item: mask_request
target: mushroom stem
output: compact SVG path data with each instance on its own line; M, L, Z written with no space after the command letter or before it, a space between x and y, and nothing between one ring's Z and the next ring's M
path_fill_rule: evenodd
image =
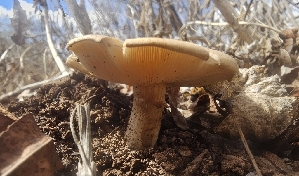
M157 140L161 124L162 116L163 109L165 105L165 101L166 85L164 84L153 84L155 85L141 86L133 86L134 94L133 105L131 114L125 136L127 144L130 148L139 149L137 150L150 148L154 146Z

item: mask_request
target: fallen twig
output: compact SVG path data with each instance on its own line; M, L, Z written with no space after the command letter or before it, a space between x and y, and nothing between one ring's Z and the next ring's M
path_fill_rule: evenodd
M205 155L208 153L208 149L206 149L202 151L201 154L196 157L190 164L182 173L181 175L194 175L194 173L200 166L200 162L201 164L203 160Z
M5 94L0 96L0 101L4 100L10 97L20 93L25 90L28 89L35 89L43 85L51 82L56 81L65 77L69 76L72 72L64 72L64 73L56 77L45 80L38 82L23 86L24 87L17 88L14 90Z
M215 5L219 10L225 19L230 25L235 32L247 43L249 44L253 42L253 38L248 34L250 34L250 30L245 28L239 24L238 15L234 8L232 6L228 1L224 0L213 0L213 1Z
M238 122L237 121L237 120L234 115L233 118L235 125L236 126L240 136L242 142L245 148L246 152L247 152L252 163L254 168L255 169L258 176L262 176L262 174L259 168L258 167L258 166L250 149L243 133Z
M184 29L185 31L186 27L196 24L203 25L220 26L225 26L230 24L226 22L220 22L216 23L203 21L191 21L189 22L188 22L180 28L179 33L181 33ZM280 30L270 26L264 24L258 23L252 23L243 21L239 21L239 25L250 25L257 26L270 29L278 33L282 33L281 32Z

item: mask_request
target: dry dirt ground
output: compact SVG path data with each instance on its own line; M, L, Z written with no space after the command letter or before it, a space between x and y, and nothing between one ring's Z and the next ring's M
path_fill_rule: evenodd
M135 151L127 148L123 139L124 133L132 105L132 96L126 96L120 93L119 90L107 88L107 82L78 73L74 73L73 75L62 81L45 85L37 90L37 95L26 99L22 102L14 101L3 101L2 103L12 113L19 117L28 112L34 113L36 121L41 130L47 135L53 138L57 152L64 166L56 175L63 176L76 175L79 156L78 149L73 140L69 125L70 114L74 108L76 102L81 102L91 96L96 95L90 102L91 108L93 147L93 153L98 175L214 175L256 175L252 164L240 140L231 140L204 128L200 125L202 120L211 118L220 117L209 114L193 115L187 122L190 128L189 130L182 130L176 126L169 112L165 109L163 117L162 125L156 146L152 149L144 151ZM299 175L299 147L276 148L280 145L271 145L274 143L258 144L248 141L253 154L260 169L264 175ZM205 123L212 122L207 119Z

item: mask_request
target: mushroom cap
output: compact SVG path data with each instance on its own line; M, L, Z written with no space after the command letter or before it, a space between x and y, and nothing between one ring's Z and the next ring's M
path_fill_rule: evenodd
M170 86L201 86L214 83L225 80L231 79L238 70L238 66L235 60L231 57L221 52L205 48L193 43L171 39L155 38L144 38L128 39L123 42L115 38L98 35L88 35L71 40L66 47L76 55L80 62L80 69L86 70L91 74L103 79L114 82L123 83L131 85L147 85L160 83L164 83ZM75 69L79 67L69 65Z
M67 58L66 65L68 66L86 74L90 74L89 71L88 72L84 66L83 66L79 60L76 55L72 54Z

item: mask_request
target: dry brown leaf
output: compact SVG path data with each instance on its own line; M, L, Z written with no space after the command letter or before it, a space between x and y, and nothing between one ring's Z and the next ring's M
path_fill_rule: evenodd
M279 60L280 65L289 66L289 67L292 66L292 61L290 55L289 56L290 51L288 51L285 49L280 49Z
M168 87L167 89L167 93L169 98L169 102L171 110L171 114L176 125L180 128L184 130L190 129L189 128L185 118L180 111L176 107L178 103L177 101L178 95L180 88L181 87Z
M293 87L292 91L290 92L291 96L298 97L299 97L299 87Z
M287 67L283 65L282 67L281 65L280 77L281 75L281 82L285 83L286 84L291 84L297 77L298 79L298 76L299 66L293 68Z
M13 18L11 18L11 24L14 29L15 33L11 36L12 41L16 44L19 45L24 45L25 43L25 41L24 30L25 32L29 25L29 21L27 20L26 11L22 9L22 8L19 1L18 0L14 0L13 9Z
M285 49L289 54L292 50L294 45L294 41L293 38L289 38L284 40L284 45Z
M281 35L282 40L283 39L295 38L294 30L295 32L296 30L289 28L284 30L281 32L282 37Z
M297 31L298 33L298 29L296 28L290 28L283 30L280 35L279 35L282 40L283 38L284 44L284 46L287 52L289 53L291 52L293 48L295 43L296 43L296 39L298 36Z

